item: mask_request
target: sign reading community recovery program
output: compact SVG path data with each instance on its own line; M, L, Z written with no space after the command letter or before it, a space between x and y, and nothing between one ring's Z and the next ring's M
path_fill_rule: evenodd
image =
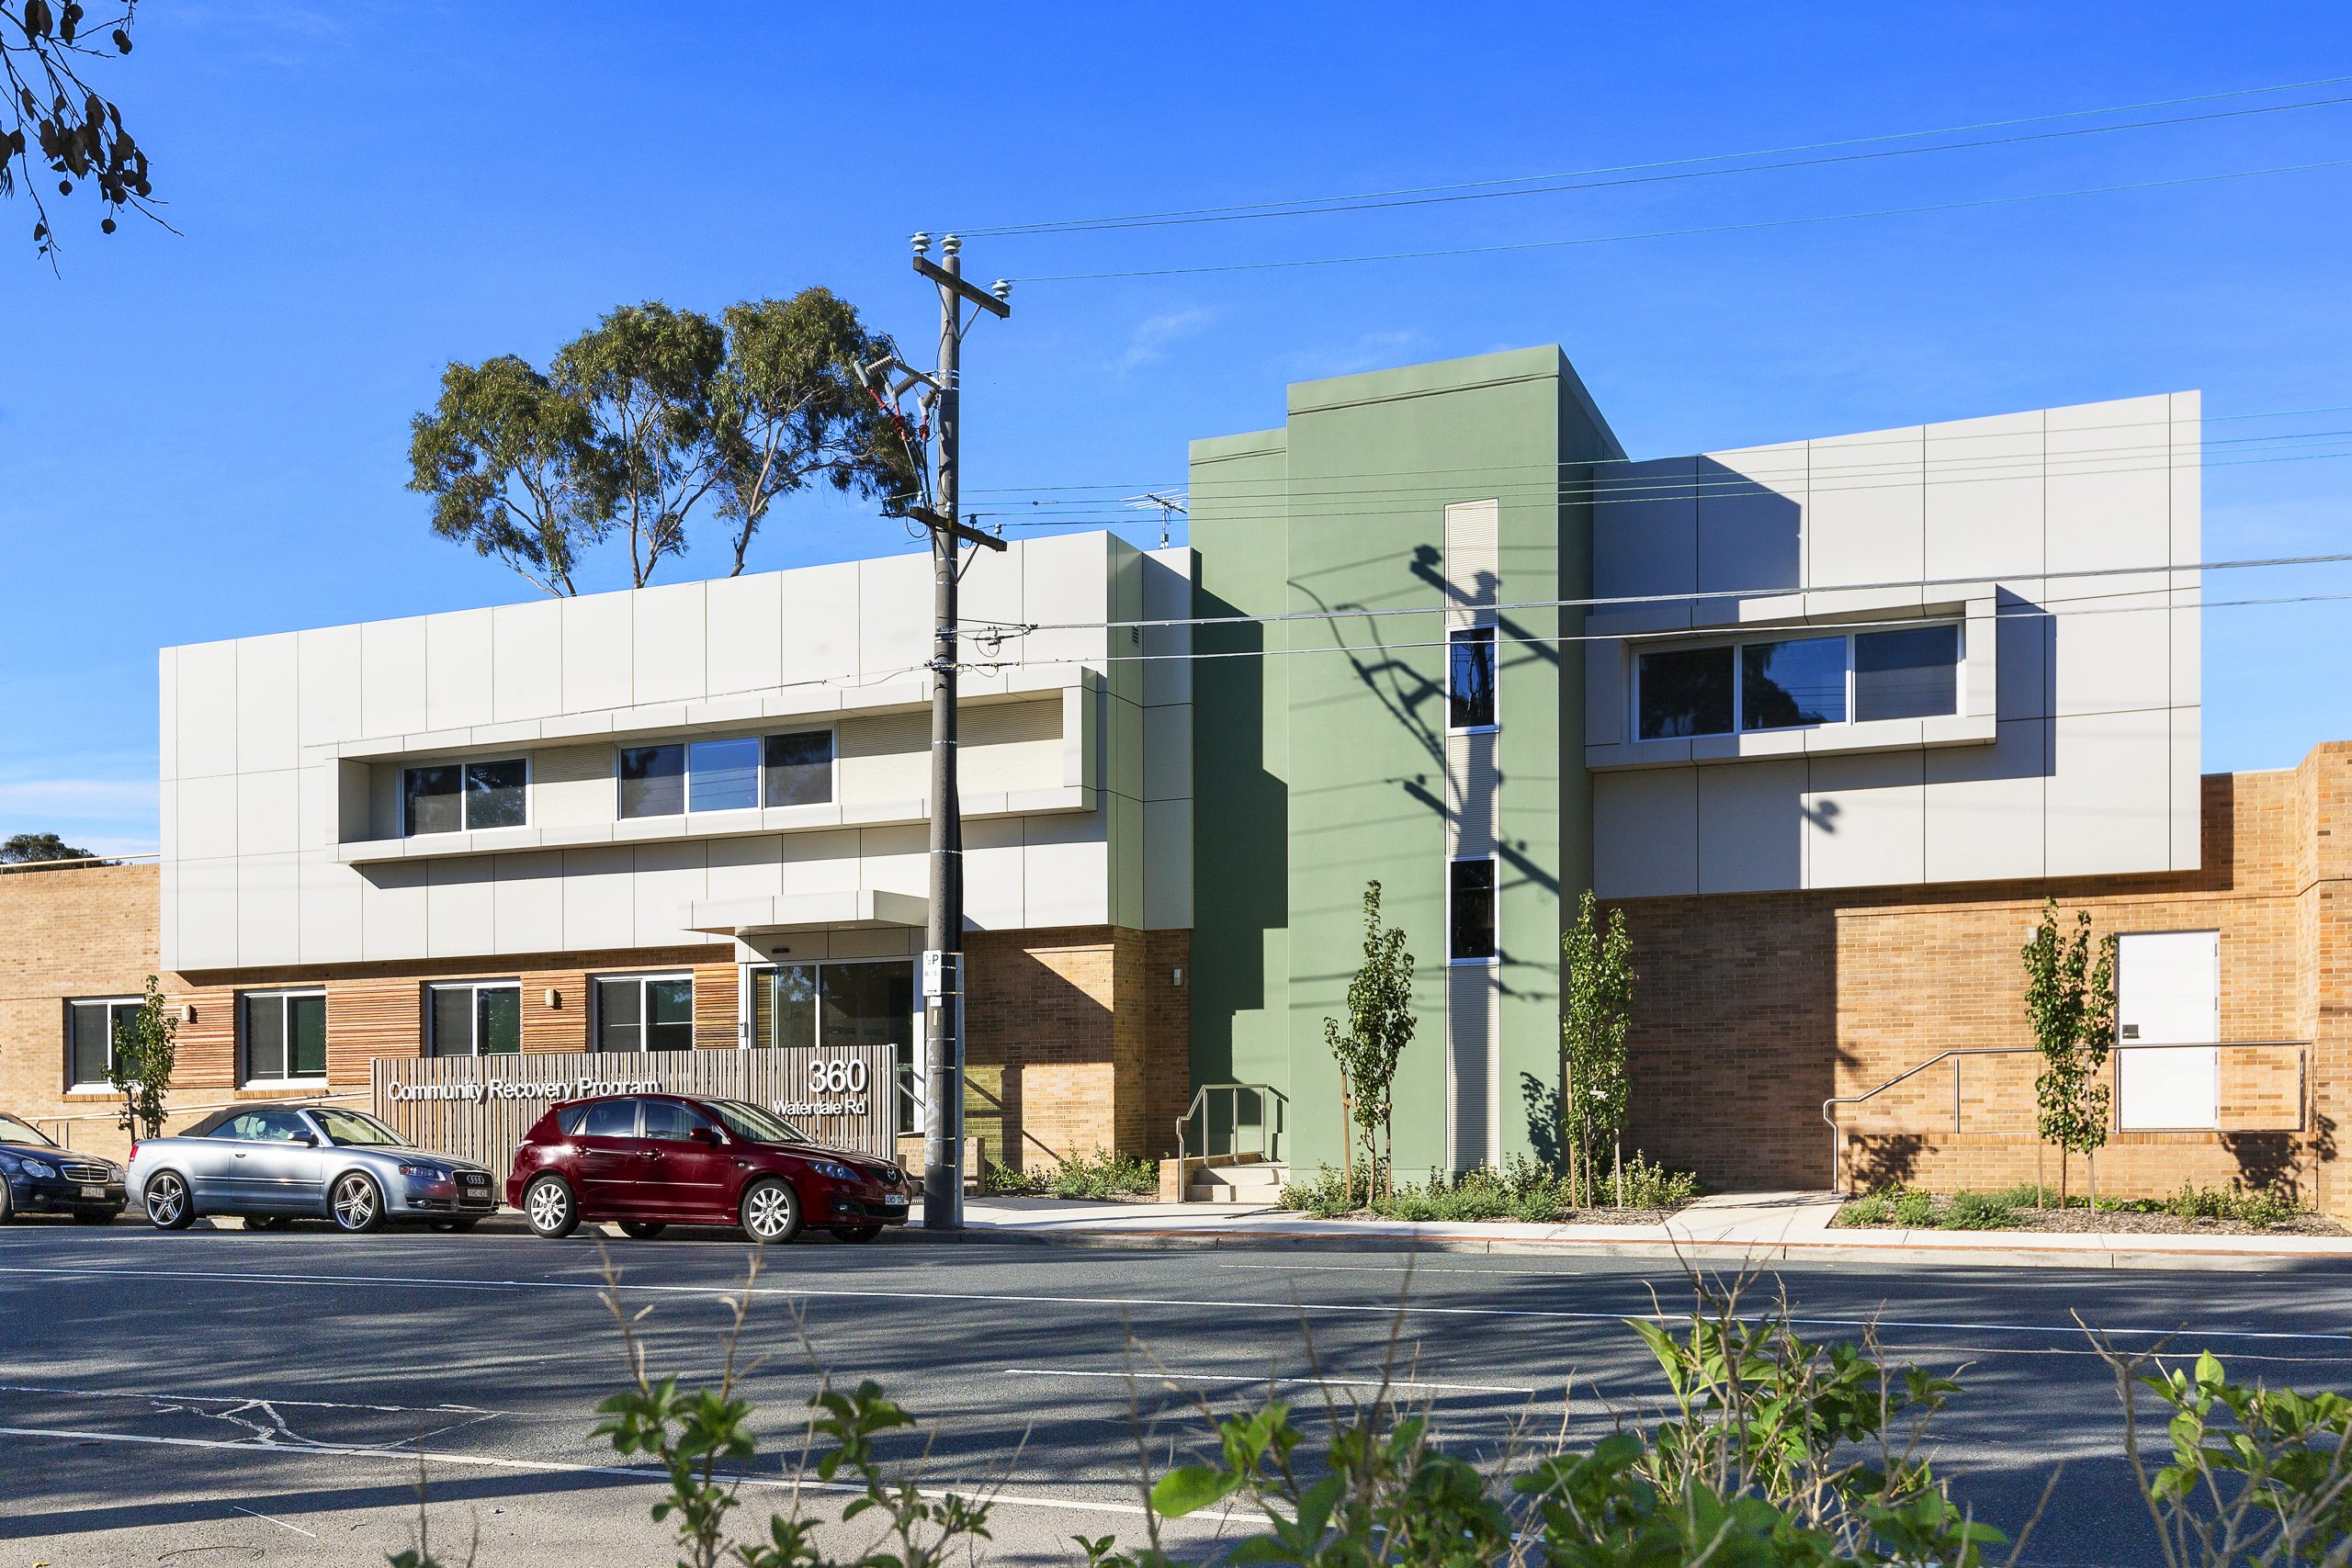
M838 1049L789 1048L605 1054L564 1053L440 1058L375 1058L371 1067L374 1112L418 1147L480 1162L503 1174L510 1168L514 1148L554 1102L607 1095L665 1092L749 1101L784 1116L816 1142L888 1157L896 1156L896 1077L890 1047L867 1045Z

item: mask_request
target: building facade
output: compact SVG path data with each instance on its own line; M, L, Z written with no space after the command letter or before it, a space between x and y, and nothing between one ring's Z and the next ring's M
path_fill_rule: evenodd
M2281 1179L2337 1208L2333 1124L2346 1110L2335 864L2352 748L2322 745L2292 773L2199 776L2199 405L2178 392L1675 458L1630 460L1574 367L1549 347L1294 385L1280 427L1193 444L1190 549L1143 553L1100 533L1035 540L974 561L965 586L969 1125L1008 1164L1102 1148L1165 1156L1189 1108L1240 1085L1273 1158L1307 1168L1340 1157L1340 1085L1324 1034L1361 957L1368 884L1417 956L1417 1029L1393 1092L1396 1160L1406 1178L1547 1153L1556 1120L1562 935L1585 889L1628 916L1638 969L1630 1145L1727 1187L2015 1180L2038 1162L2018 951L2047 897L2120 937L2121 1019L2104 1191ZM929 568L917 555L164 650L161 864L0 875L0 919L28 934L0 966L0 1087L14 1110L101 1116L105 1031L153 968L180 1010L187 1100L360 1089L379 1055L887 1042L918 1089L913 964L924 915ZM1187 1148L1255 1141L1193 1119Z

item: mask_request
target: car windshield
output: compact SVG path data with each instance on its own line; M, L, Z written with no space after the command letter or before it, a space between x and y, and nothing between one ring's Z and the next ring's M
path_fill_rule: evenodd
M400 1147L406 1145L406 1140L369 1115L344 1110L322 1109L311 1112L335 1145Z
M733 1134L753 1142L776 1144L807 1143L811 1141L790 1122L755 1105L733 1100L712 1100L706 1103L707 1109L721 1121Z
M52 1142L28 1123L10 1114L0 1113L0 1142L47 1146L55 1146Z

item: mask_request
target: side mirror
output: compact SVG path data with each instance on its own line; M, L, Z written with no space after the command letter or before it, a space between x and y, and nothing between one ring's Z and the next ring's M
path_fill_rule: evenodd
M724 1142L723 1136L717 1128L706 1124L694 1127L691 1135L695 1141L709 1147L718 1147L722 1145Z
M321 1140L316 1134L306 1134L300 1135L300 1142L306 1146L316 1147L320 1145Z

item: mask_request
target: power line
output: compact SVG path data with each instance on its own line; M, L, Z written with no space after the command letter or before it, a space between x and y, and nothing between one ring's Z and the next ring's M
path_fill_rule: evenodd
M2350 158L2131 183L1849 212L1606 235L1322 257L1020 276L1009 281L1029 284L1095 281L1290 269L1567 248L1657 239L1711 235L1810 226L1881 218L1923 215L2100 195L2128 193L2352 166Z
M2328 75L2305 83L2276 83L2268 87L2246 87L2176 98L2154 98L2143 104L2109 104L2107 108L2072 108L2049 115L2021 115L2009 120L1979 120L1972 125L1950 125L1922 131L1902 131L1732 152L1718 152L1548 174L1524 174L1512 179L1476 179L1440 186L1408 186L1392 190L1369 190L1270 202L1242 202L1226 207L1181 207L1164 211L1130 211L1126 214L964 228L967 235L1017 235L1183 221L1207 221L1238 213L1280 216L1292 207L1320 207L1337 202L1383 202L1406 197L1572 179L1591 179L1603 174L1641 174L1651 169L1679 169L1751 157L1781 157L1792 152L1821 152L1892 141L1916 141L1923 136L1960 136L2064 120L2086 120L2098 115L2130 115L2152 108L2177 108L2184 104L2211 104L2272 92L2298 92L2352 82L2352 77Z
M1199 627L1435 615L1464 609L1504 611L1588 609L1688 604L1723 599L1763 599L1809 594L1973 586L2002 579L2023 581L2056 581L2352 563L2352 551L2286 557L2229 558L2211 561L1992 573L1782 587L1752 587L1647 594L1522 600L1472 606L1442 604L1188 617L1171 617L1066 623L965 622L968 626L995 627L1010 637L1043 632ZM2129 591L2154 593L2170 590L2160 586Z
M1618 457L1487 465L1464 468L1418 468L1403 470L1372 470L1348 476L1353 478L1422 477L1458 472L1492 473L1521 468L1553 469L1665 461L1705 454L1674 454L1662 457ZM1184 489L1158 480L1146 486L1132 482L967 488L965 493L971 496L1029 495L1080 491L1134 491L1137 489ZM2197 416L2202 424L2346 412L2352 412L2352 404ZM2176 423L2170 417L2127 421L2108 424L2070 427L2070 433L2145 428ZM1890 433L1875 443L1855 442L1848 438L1797 438L1801 441L1836 439L1844 446L1893 444L1915 438ZM1753 450L1783 444L1763 443L1746 447L1722 449L1726 452ZM1949 439L1985 439L1980 435L1954 435ZM1973 423L1963 420L1944 424Z
M1472 183L1486 187L1343 197L1259 204L1249 209L1073 220L1015 226L974 232L1014 235L1104 232L1143 228L1218 223L1484 201L1518 197L1621 187L1849 164L2086 137L2122 131L2233 119L2343 105L2352 97L2335 97L2160 118L1860 152L1847 152L1718 168L1682 168L1668 173L1633 173L1660 164ZM1677 164L1717 163L1723 159L1687 159ZM1772 156L1768 153L1724 154L1725 158ZM2075 111L2070 118L2111 111ZM2249 89L2252 93L2292 89ZM1911 136L1951 133L1921 131Z

